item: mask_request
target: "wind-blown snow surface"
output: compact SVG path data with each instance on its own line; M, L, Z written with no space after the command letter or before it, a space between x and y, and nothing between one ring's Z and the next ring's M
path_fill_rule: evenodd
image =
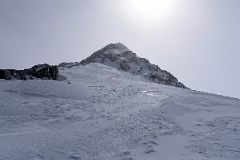
M239 160L240 156L240 100L221 96L161 85L144 81L143 79L104 65L97 63L60 70L60 73L68 79L64 81L48 81L44 80L22 81L0 81L0 160L135 160Z

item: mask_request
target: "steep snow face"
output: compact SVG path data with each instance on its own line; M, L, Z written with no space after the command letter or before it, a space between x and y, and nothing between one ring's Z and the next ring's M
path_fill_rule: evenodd
M118 44L110 44L96 52L86 59L80 62L80 64L85 65L89 64L90 63L96 63L96 62L105 64L106 65L132 74L138 76L144 77L145 79L146 80L161 84L173 86L175 87L186 88L180 81L179 83L176 77L175 77L170 73L166 71L161 69L156 65L152 64L147 60L143 58L138 57L138 56L127 48L127 47L120 43L116 43Z
M13 81L0 80L0 160L239 160L240 154L240 100L226 97L209 94L143 81L143 76L134 76L130 73L120 71L115 68L99 63L94 63L87 65L68 68L62 67L59 72L67 80L59 81L47 80Z

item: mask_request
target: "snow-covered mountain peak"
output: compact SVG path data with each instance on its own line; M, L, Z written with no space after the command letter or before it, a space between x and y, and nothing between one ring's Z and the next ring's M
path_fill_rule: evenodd
M119 52L120 53L122 53L126 51L130 51L127 46L126 46L123 44L119 42L120 43L112 43L108 45L105 47L103 48L110 50L115 50Z
M96 52L99 54L121 54L125 52L130 51L125 45L119 42L120 43L111 43L101 49Z
M143 58L137 56L137 54L128 49L126 46L121 43L112 43L95 52L90 56L84 60L83 60L79 63L82 65L86 65L92 63L101 63L106 65L129 73L136 76L140 76L149 81L161 84L173 86L183 88L187 88L182 83L178 82L177 78L175 77L170 73L166 71L161 69L156 65L150 63L147 59ZM66 66L65 63L64 66Z

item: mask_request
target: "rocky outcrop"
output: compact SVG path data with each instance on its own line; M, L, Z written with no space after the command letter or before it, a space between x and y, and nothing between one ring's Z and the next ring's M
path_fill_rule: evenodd
M68 62L63 62L59 64L58 67L65 68L71 68L75 66L79 66L81 64L78 62L74 62L66 63Z
M4 69L0 69L0 79L4 79L8 80L11 79L12 75L14 71L15 70Z
M40 65L36 65L29 69L20 70L10 69L0 69L0 79L10 80L12 79L23 80L34 79L38 78L42 79L57 80L59 75L58 66L54 66L46 64L38 64Z

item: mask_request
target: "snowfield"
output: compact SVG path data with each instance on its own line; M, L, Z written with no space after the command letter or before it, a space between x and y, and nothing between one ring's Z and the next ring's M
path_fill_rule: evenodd
M147 82L143 79L102 64L95 63L84 66L76 66L72 68L61 68L60 73L65 80L60 81L46 80L18 81L10 81L0 80L0 160L240 160L240 100L221 96Z

